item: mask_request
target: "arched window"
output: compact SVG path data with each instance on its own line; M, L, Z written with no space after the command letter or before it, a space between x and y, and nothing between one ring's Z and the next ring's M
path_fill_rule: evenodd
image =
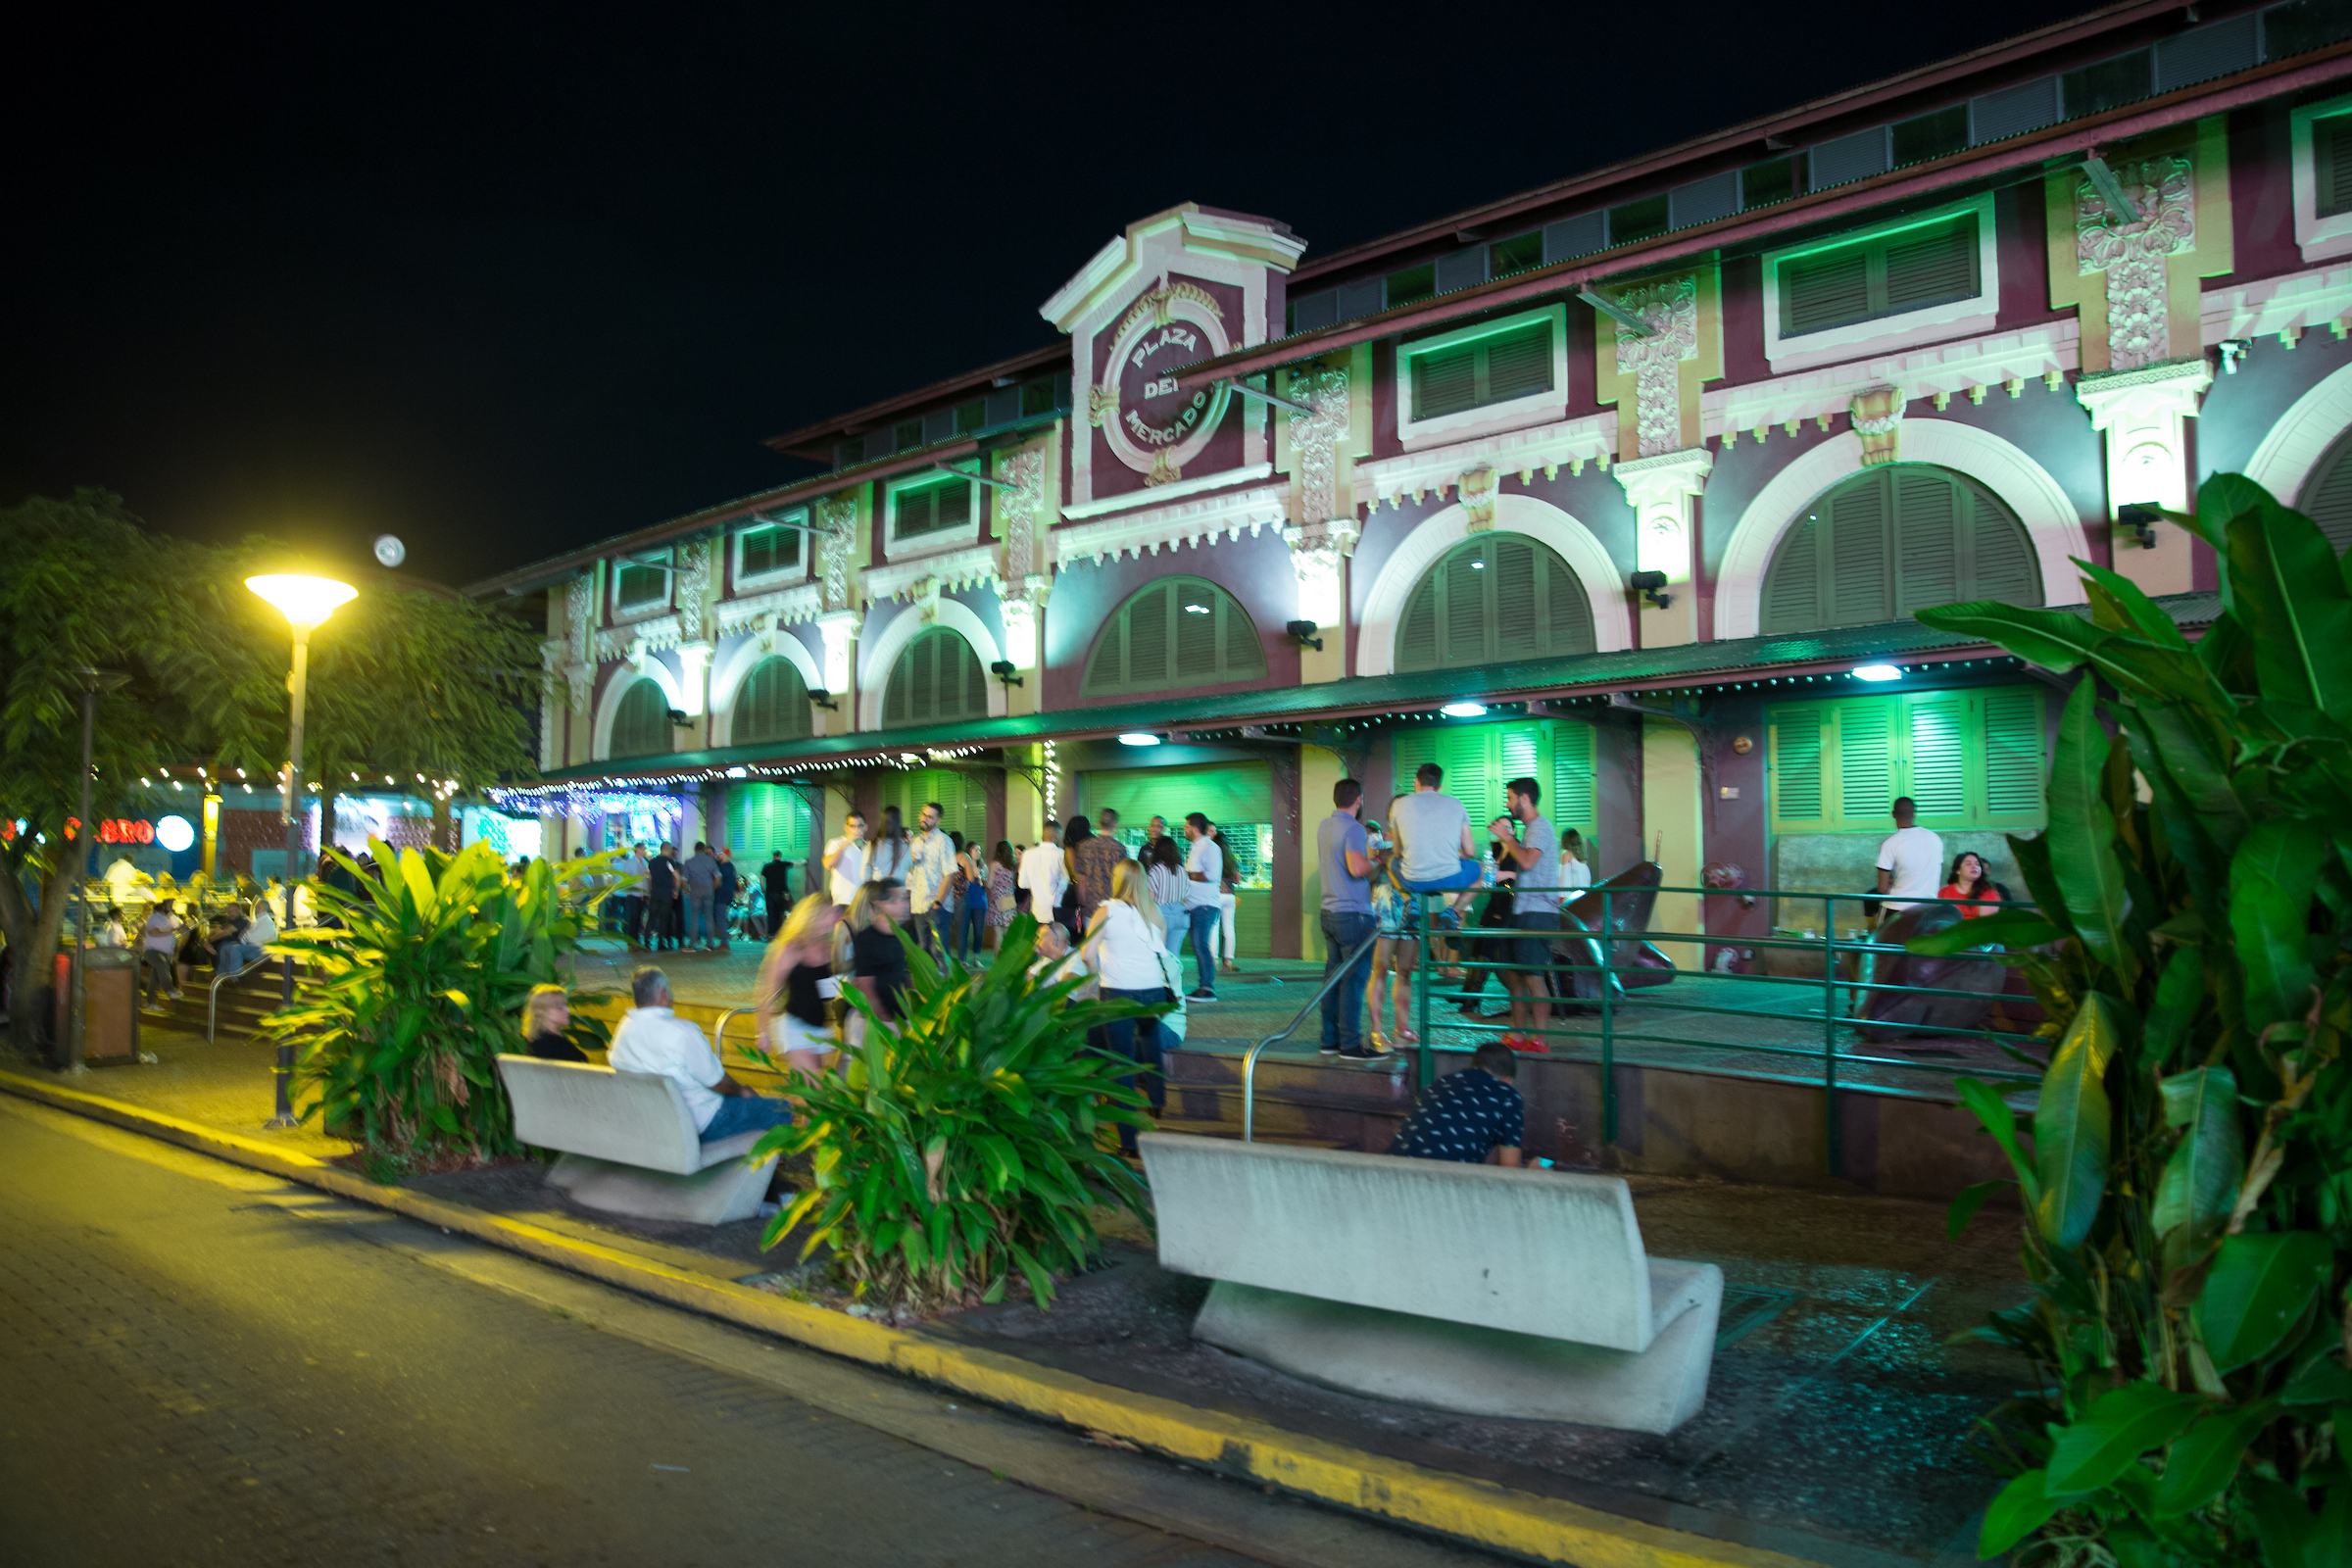
M1567 656L1592 652L1595 646L1590 601L1583 583L1557 555L1535 539L1512 533L1486 533L1466 539L1434 564L1409 596L1397 637L1396 668L1400 671L1480 665L1512 659Z
M900 654L891 670L885 690L882 722L885 727L988 717L987 674L976 653L960 634L947 626L936 626L915 636Z
M1142 693L1262 678L1267 666L1256 629L1239 603L1223 588L1196 576L1174 576L1158 580L1130 597L1105 625L1089 660L1082 689L1085 696Z
M1975 481L1950 470L1924 465L1892 465L1873 468L1841 482L1813 501L1778 545L1763 585L1761 630L1769 634L1892 621L1924 609L1961 601L1991 600L2037 608L2044 600L2035 554L2024 527L2003 503Z
M673 749L667 694L659 681L649 677L638 678L622 696L612 728L609 757L618 759L664 755Z
M805 683L796 665L784 657L769 657L756 665L741 687L736 701L729 744L742 745L807 738L811 732L811 715Z
M2352 546L2352 429L2341 434L2314 466L2294 503L2297 509L2318 522L2332 548L2340 555Z

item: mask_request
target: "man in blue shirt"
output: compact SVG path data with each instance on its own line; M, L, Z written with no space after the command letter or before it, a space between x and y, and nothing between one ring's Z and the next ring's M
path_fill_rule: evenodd
M1348 955L1365 946L1377 928L1369 898L1368 841L1360 820L1362 785L1353 778L1343 778L1333 786L1334 810L1318 827L1317 838L1321 882L1320 927L1326 948L1326 990L1321 1006L1321 1051L1358 1064L1379 1058L1361 1040L1361 1009L1368 954L1349 966L1348 977L1330 985Z
M1517 1056L1499 1042L1491 1041L1477 1048L1470 1066L1439 1080L1424 1093L1388 1150L1400 1156L1473 1163L1485 1163L1492 1151L1496 1165L1521 1167L1525 1118L1524 1099L1514 1085Z

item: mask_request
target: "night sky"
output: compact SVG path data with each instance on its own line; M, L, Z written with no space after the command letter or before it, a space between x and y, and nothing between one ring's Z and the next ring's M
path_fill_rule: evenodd
M12 219L0 255L0 503L87 483L114 489L157 527L209 540L261 531L354 551L384 530L409 542L411 570L453 584L808 474L761 438L1053 340L1036 307L1129 220L1186 199L1287 220L1315 255L2009 35L2063 12L2003 0L1961 8L1825 5L1587 8L1142 7L1090 13L869 5L515 13L383 7L37 8L14 24L1 100Z

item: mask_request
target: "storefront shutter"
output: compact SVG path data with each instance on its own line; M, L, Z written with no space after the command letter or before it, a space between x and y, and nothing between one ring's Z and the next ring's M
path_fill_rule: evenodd
M1873 701L1840 705L1836 723L1838 779L1838 815L1850 820L1886 819L1894 794L1894 723L1899 710L1893 702Z
M1964 742L1966 698L1960 694L1912 698L1909 709L1909 776L1907 793L1913 797L1920 818L1963 816L1967 809L1967 750Z
M2352 546L2352 431L2347 432L2327 452L2313 469L2298 498L2296 507L2320 525L2329 544L2340 555ZM2347 145L2345 164L2352 167L2352 145ZM2352 132L2352 117L2346 117L2340 123Z
M1775 710L1769 716L1773 806L1772 814L1777 824L1816 824L1825 818L1825 776L1824 710L1817 707Z
M787 787L759 783L740 783L729 786L726 824L727 841L736 862L747 877L756 877L758 865L764 862L773 852L781 851L788 861L805 861L810 853L812 815L802 792Z
M986 839L988 801L987 778L981 773L943 768L918 768L885 774L879 793L881 806L898 808L909 834L915 832L923 806L935 801L942 807L942 828L962 833L968 842Z
M2044 809L2044 744L2040 694L2028 689L1990 691L1984 696L1985 779L1985 810L1991 816L2039 815Z
M1589 843L1596 837L1594 733L1591 726L1576 721L1556 721L1552 728L1552 793L1547 802L1547 812L1563 837L1572 828L1584 834Z

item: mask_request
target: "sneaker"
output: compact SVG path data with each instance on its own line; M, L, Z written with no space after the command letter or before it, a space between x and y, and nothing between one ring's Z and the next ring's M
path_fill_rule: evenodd
M1548 1046L1540 1039L1512 1031L1502 1036L1502 1043L1515 1053L1529 1054L1549 1054Z
M1213 1002L1217 1000L1215 993L1205 990L1198 990L1187 994L1185 1000L1189 1003L1199 1003Z
M170 1000L175 1002L183 999L183 991L176 989L172 989L168 994Z
M1395 1054L1395 1049L1386 1037L1378 1033L1372 1033L1363 1041L1361 1049L1367 1054L1376 1057L1387 1057Z
M1341 1051L1337 1054L1340 1060L1345 1063L1360 1065L1378 1063L1387 1059L1387 1054L1369 1049L1362 1044L1353 1049Z
M1340 1046L1335 1042L1326 1041L1320 1045L1320 1054L1328 1057L1340 1054Z

